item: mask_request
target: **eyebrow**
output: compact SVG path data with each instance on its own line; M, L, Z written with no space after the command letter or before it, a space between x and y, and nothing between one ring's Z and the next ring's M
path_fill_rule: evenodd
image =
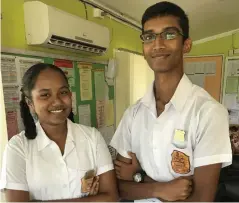
M179 31L181 30L176 27L172 26L170 27L166 27L160 32L163 32L167 30L174 29L175 29L180 32L181 32L183 31ZM149 30L143 31L143 33L153 33L155 32L151 29Z
M63 86L59 89L61 89L65 88L69 89L69 86L67 85Z
M39 91L39 92L50 91L50 89L42 89L40 90ZM69 89L69 86L63 86L59 89L64 89L65 88Z

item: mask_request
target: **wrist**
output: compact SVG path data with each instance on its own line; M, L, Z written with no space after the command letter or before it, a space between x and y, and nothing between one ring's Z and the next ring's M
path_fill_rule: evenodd
M166 184L167 186L167 182L163 182L159 183L161 182L156 182L155 184L154 182L153 191L152 189L153 194L152 194L154 198L156 198L163 199L165 191L166 186L165 188Z

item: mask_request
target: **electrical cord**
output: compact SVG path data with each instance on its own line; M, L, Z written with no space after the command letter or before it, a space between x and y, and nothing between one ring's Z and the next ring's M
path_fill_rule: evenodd
M88 12L87 7L85 2L83 2L85 9L85 17L87 21L88 19Z

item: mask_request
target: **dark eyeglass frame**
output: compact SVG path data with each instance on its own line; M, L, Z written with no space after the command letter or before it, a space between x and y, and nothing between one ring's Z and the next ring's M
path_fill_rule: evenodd
M140 40L141 39L143 43L150 43L156 40L156 39L159 35L161 39L166 40L172 40L176 38L176 37L180 35L183 36L185 35L177 28L175 27L169 27L171 28L167 28L163 31L159 33L147 32L146 30L146 32L141 34L140 36ZM171 31L175 31L177 34L178 35L173 38L171 39L167 39L162 35L168 32L170 32ZM153 39L148 41L144 40L144 35L146 35L147 34L151 34L153 37Z

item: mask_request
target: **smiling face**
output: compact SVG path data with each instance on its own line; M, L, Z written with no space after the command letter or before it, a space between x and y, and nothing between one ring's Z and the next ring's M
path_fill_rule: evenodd
M162 17L156 17L146 21L144 25L144 29L143 33L153 33L158 34L155 40L148 42L144 42L143 48L144 56L149 65L154 72L168 72L173 71L180 68L180 71L183 71L183 54L189 52L191 48L191 39L186 39L183 43L183 36L179 33L182 33L182 30L179 24L178 18L174 16L164 16ZM175 38L172 38L172 33L178 30L178 32ZM165 32L168 33L168 39L165 40ZM164 33L160 35L162 32Z
M64 123L69 115L71 111L72 106L71 93L67 82L61 73L51 69L46 69L41 72L37 78L36 82L32 91L31 92L31 96L32 100L29 102L29 106L32 112L36 113L41 124L58 125Z

